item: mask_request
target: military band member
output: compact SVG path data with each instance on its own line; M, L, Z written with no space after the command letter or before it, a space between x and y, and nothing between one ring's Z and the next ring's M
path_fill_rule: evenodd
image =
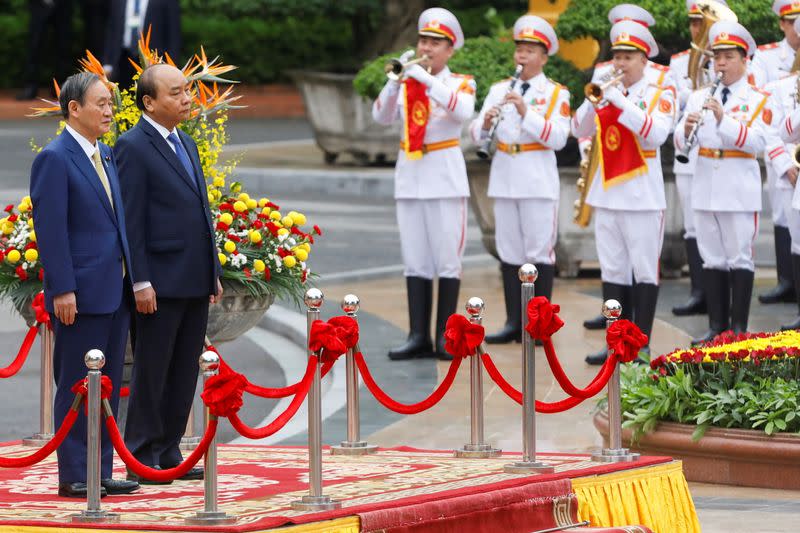
M521 303L518 270L523 263L534 263L537 267L536 296L551 297L555 268L555 245L557 233L559 178L554 151L563 148L569 135L570 95L566 88L546 77L542 70L548 59L558 51L559 43L553 28L539 16L526 15L516 21L513 31L515 45L514 62L523 68L511 91L512 80L505 80L492 85L479 116L471 124L470 133L477 144L485 142L495 120L499 120L496 131L497 150L492 161L488 194L494 201L497 252L500 258L507 318L505 325L498 333L485 337L488 343L520 342L521 336Z
M791 238L788 227L787 214L784 208L790 201L792 190L786 180L774 174L772 166L767 165L767 185L772 213L778 283L774 288L759 296L759 301L764 304L769 304L794 300L795 296L791 262ZM795 0L774 0L772 10L779 18L779 26L785 37L781 41L759 46L753 57L752 66L756 86L763 88L766 84L787 76L791 71L800 42L800 38L794 28L794 21L800 13L800 4Z
M691 180L697 160L697 153L694 149L689 155L689 162L682 163L675 159L673 166L683 217L685 244L690 277L690 295L687 302L672 308L672 313L679 317L706 313L705 292L703 286L703 270L695 233L694 217L691 205ZM670 63L670 72L674 81L677 95L677 102L682 113L694 88L693 81L689 77L690 48L672 56ZM703 27L703 15L695 0L686 0L690 31L692 42L696 42ZM715 0L720 4L727 6L726 0Z
M401 120L405 126L395 172L395 195L402 252L407 283L410 330L407 342L388 353L391 360L436 355L445 359L443 332L447 318L455 312L459 291L469 192L465 162L459 144L462 124L472 118L475 105L475 82L471 77L452 73L446 64L454 52L464 44L464 38L459 22L453 14L443 8L429 8L419 16L416 56L428 55L427 68L416 64L405 69L404 80L387 82L373 106L373 118L382 125ZM439 277L436 331L436 346L432 346L430 328L432 297L432 279Z
M609 11L608 20L613 25L624 20L632 21L647 28L656 25L656 20L648 11L638 5L630 4L618 4ZM668 67L647 60L643 76L650 83L666 87L674 86ZM614 68L613 60L596 64L593 73L592 82L597 83L613 72ZM592 318L585 320L583 324L586 329L604 329L606 325L606 318L600 314ZM588 156L589 137L580 137L579 142L581 157ZM604 293L603 300L612 298Z
M746 332L754 277L753 243L758 231L759 213L761 209L761 181L759 165L755 158L767 147L765 124L770 122L772 113L766 106L768 95L746 82L747 59L755 51L755 44L749 32L737 22L721 21L714 24L709 31L709 42L714 54L714 71L722 75L721 82L712 96L708 88L697 90L690 96L684 115L676 128L674 137L676 148L683 149L695 124L702 119L702 125L697 129L698 159L692 182L692 201L698 245L705 270L709 331L692 343L704 342L730 327L737 332Z
M778 81L773 82L766 87L771 94L768 106L774 113L772 125L777 131L782 142L787 144L771 149L767 148L767 160L776 176L782 181L782 185L792 191L792 195L782 195L784 211L791 238L791 260L793 277L798 304L800 308L800 246L800 197L797 192L798 169L794 163L794 151L800 140L800 105L798 105L798 74L795 73ZM781 327L781 330L800 329L800 316L792 322ZM796 18L794 23L795 31L800 32L800 18Z
M673 91L651 83L644 76L648 58L658 54L658 46L646 26L627 20L616 23L611 29L611 45L614 67L624 73L621 83L607 88L601 101L595 106L587 99L576 112L572 122L572 133L577 136L595 135L601 159L587 196L587 203L595 208L595 237L605 296L621 301L624 316L633 319L646 335L651 335L658 293L659 265L664 229L665 194L660 159L660 147L667 138L673 125L675 108ZM606 359L606 349L585 359L590 364L600 364Z

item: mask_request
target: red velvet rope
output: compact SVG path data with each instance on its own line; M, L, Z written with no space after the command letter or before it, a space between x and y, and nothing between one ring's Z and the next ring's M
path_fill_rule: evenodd
M37 334L39 328L39 324L35 324L30 327L15 358L10 365L4 368L0 369L0 378L8 378L13 376L18 373L23 366L28 356Z
M55 435L41 448L35 452L27 456L10 458L0 457L0 467L5 468L19 468L31 466L43 460L53 453L62 443L75 423L78 415L78 411L74 409L70 409L67 413Z
M644 334L637 325L626 319L622 319L616 321L607 328L606 337L607 345L620 362L627 363L634 361L638 356L639 351L649 343L648 336Z
M413 404L403 404L396 401L390 397L379 387L370 373L363 356L360 351L354 355L355 361L364 380L366 386L377 400L385 407L400 414L417 414L430 408L441 400L445 393L450 389L461 363L463 357L454 357L450 364L447 374L443 380L430 396L420 402Z
M216 433L218 421L212 418L201 441L195 450L180 465L167 469L155 469L143 464L136 459L127 448L113 416L108 416L105 420L106 427L113 445L119 456L130 470L140 477L145 479L162 482L171 481L181 477L194 467L205 454Z
M47 326L47 327L51 327L50 318L50 314L47 312L44 301L44 292L39 292L34 298L31 304L31 308L33 309L35 315L35 319L38 324L43 324Z
M586 388L581 389L575 386L570 380L564 371L556 354L550 337L543 340L546 357L554 376L564 392L571 396L586 399L593 397L603 389L607 384L612 375L617 364L617 357L613 354L608 357L598 373Z
M242 422L237 413L228 414L228 420L236 431L243 436L250 439L262 439L272 435L284 427L295 414L305 399L311 387L317 365L317 357L309 357L306 373L301 381L293 399L287 409L274 420L266 426L259 428L253 428Z
M474 355L477 349L484 340L485 332L483 326L479 324L473 324L465 316L458 314L453 314L448 319L446 323L446 328L444 332L445 346L445 351L456 358L462 358Z

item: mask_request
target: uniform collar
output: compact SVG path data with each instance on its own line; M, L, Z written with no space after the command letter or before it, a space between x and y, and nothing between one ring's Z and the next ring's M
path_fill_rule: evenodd
M794 57L795 51L791 47L788 42L786 37L779 42L780 56L781 59L785 59L788 57Z
M718 92L721 95L723 88L727 87L729 89L732 96L737 94L749 85L747 79L747 74L745 73L739 80L732 84L728 86L722 85Z
M641 79L632 85L630 87L626 88L620 84L619 89L624 93L627 89L628 95L633 95L643 93L649 83L644 75Z
M528 83L530 87L538 91L542 91L547 81L547 78L544 72L540 72L540 73L527 80L519 79L520 83L517 85L520 85L524 83Z
M144 119L166 140L169 135L176 132L176 127L171 131L166 128L147 115L146 113L142 113L142 118Z
M65 130L77 141L81 148L88 157L92 159L94 153L98 150L98 146L96 141L92 142L84 137L68 124L65 126Z
M448 66L446 64L443 69L437 74L436 73L435 77L441 80L445 80L449 78L451 76L451 72Z

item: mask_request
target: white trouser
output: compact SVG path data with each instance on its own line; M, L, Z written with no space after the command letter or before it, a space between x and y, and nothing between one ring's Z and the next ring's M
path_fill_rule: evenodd
M595 239L601 270L601 279L606 282L632 286L633 276L638 283L659 284L659 265L664 233L664 210L642 211L612 210L601 208L595 208Z
M691 239L696 237L691 198L692 182L692 174L680 173L675 175L676 183L682 210L684 231L684 239Z
M397 217L400 233L401 248L406 277L412 276L431 279L435 277L460 278L461 266L466 236L467 198L444 198L440 199L397 199Z
M791 207L794 190L788 190L788 194L782 196L783 206L787 224L791 237L791 253L795 255L800 255L800 211Z
M774 225L786 227L788 223L787 220L787 213L783 199L784 195L792 195L794 190L776 186L780 182L780 178L773 178L769 175L767 186L769 199L772 212L772 219Z
M742 269L754 271L753 250L753 245L758 233L759 212L727 212L694 210L698 248L703 261L704 268L721 270Z
M553 265L555 261L554 249L557 236L558 201L549 199L519 199L497 198L494 201L495 229L495 239L499 257L503 262L514 265L521 265L525 263L544 264Z

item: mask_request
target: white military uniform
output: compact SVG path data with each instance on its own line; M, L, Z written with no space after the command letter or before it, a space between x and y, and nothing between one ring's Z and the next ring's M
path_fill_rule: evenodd
M784 205L787 218L787 223L792 239L791 254L800 255L800 197L797 186L792 187L785 175L786 171L793 166L791 155L800 140L800 107L797 102L797 87L798 75L795 74L773 83L769 87L771 91L770 106L774 113L772 124L785 145L781 149L775 149L776 157L770 160L775 172L793 193Z
M529 108L523 119L512 104L505 105L496 132L498 148L492 160L488 196L495 199L494 206L497 250L502 262L516 265L530 263L555 264L554 250L557 234L558 202L560 185L554 150L563 149L569 134L569 93L566 88L550 80L542 73L529 80L519 80L514 91L521 94L524 83L528 85L523 97ZM476 144L486 137L487 132L482 129L485 113L502 102L508 91L510 79L492 85L480 113L471 125L470 132Z
M648 167L647 174L604 188L602 171L599 167L587 196L587 203L595 208L595 238L603 281L624 285L632 285L632 273L638 283L659 284L659 260L663 241L665 200L663 178L660 160L660 147L667 138L674 122L674 92L649 83L644 78L627 89L626 101L618 122L635 134L645 155ZM571 123L574 136L591 136L596 132L595 107L587 99L577 111Z
M698 245L706 269L721 270L744 269L754 271L753 243L758 231L758 215L761 210L761 176L756 156L764 150L767 144L764 124L760 115L767 101L767 95L749 84L744 77L727 88L730 92L723 107L725 115L718 127L710 111L698 131L699 154L691 191ZM700 111L709 95L707 89L701 89L692 94L674 136L676 146L681 149L686 141L684 131L686 115ZM721 102L725 86L721 84L713 98Z

